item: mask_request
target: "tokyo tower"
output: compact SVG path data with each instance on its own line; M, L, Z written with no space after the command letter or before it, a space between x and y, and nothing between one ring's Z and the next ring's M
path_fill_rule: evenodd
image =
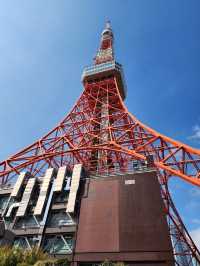
M95 265L104 261L123 262L128 265L154 266L169 265L195 266L200 265L200 253L183 223L173 202L168 189L168 180L175 176L200 188L200 151L161 134L145 125L129 112L123 102L127 95L126 87L122 65L115 61L114 46L114 37L110 22L107 22L100 39L100 45L92 65L84 69L82 74L83 92L71 110L59 124L47 134L29 146L0 163L0 198L1 220L4 231L0 237L4 242L30 248L35 245L42 248L51 254L65 256L75 265ZM10 233L12 237L4 237Z

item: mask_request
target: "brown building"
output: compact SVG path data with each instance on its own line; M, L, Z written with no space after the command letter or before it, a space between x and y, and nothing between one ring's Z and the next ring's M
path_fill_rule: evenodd
M100 262L105 260L122 261L135 265L173 265L172 249L166 219L164 215L164 208L160 193L160 188L155 170L137 173L98 179L90 179L87 188L87 194L83 199L82 197L78 228L74 260L77 262Z

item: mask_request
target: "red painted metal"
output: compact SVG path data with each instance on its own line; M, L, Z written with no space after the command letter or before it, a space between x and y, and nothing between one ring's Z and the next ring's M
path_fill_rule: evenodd
M97 174L102 175L120 172L125 173L134 170L133 164L135 160L140 161L143 165L151 158L158 171L161 189L166 208L165 210L169 225L170 232L175 246L179 243L184 243L184 251L180 254L175 253L175 258L177 258L177 265L180 265L180 257L188 257L200 263L200 254L183 224L170 196L168 188L168 181L170 177L177 176L186 181L196 186L200 187L200 150L195 149L161 134L143 124L127 110L120 93L119 85L114 74L103 79L99 78L92 81L84 80L84 91L70 112L56 127L43 137L31 145L0 163L0 172L1 184L12 182L21 171L29 171L35 176L42 176L47 168L52 167L58 168L63 165L67 165L71 170L76 163L83 163L86 170L91 174ZM94 66L114 59L113 44L113 35L109 25L107 24L106 33L102 35L101 44L98 54L95 59Z

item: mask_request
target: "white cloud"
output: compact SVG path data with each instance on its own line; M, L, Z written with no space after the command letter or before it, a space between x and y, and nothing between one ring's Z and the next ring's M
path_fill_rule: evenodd
M191 231L190 230L190 234L194 242L198 248L199 250L200 248L200 227L198 228Z
M196 140L196 141L200 141L200 126L196 124L192 129L193 133L193 135L189 136L189 139Z

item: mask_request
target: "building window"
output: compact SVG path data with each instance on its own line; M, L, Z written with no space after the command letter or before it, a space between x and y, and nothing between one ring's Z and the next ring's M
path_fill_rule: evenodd
M72 236L60 235L53 235L49 236L46 236L43 242L43 249L46 253L47 252L52 255L58 255L67 254L71 254L73 249L73 241Z
M55 196L54 194L53 203L64 203L68 201L69 193L68 191L63 191L59 193L58 192Z
M9 196L8 195L4 196L6 195L0 197L0 213L2 213L7 205L9 198Z
M14 227L16 229L24 229L24 231L27 227L27 229L30 228L38 228L39 226L39 222L41 221L37 221L35 217L33 215L29 215L18 219L15 224Z
M62 226L73 225L74 223L74 222L70 215L65 211L61 210L63 211L54 211L54 212L52 211L49 216L47 223L47 227L55 227Z
M17 247L24 249L30 249L38 245L39 240L37 236L23 236L19 237L16 237L14 241L14 246Z

